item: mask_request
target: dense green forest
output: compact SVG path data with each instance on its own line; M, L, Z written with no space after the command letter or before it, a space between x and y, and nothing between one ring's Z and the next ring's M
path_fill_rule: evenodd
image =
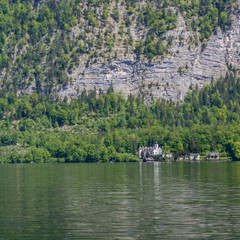
M14 0L10 1L0 0L0 71L1 87L0 93L3 97L8 90L20 94L24 93L33 87L35 92L44 94L48 96L55 97L57 91L71 82L69 75L82 61L87 65L92 62L100 60L104 62L117 58L118 52L113 50L118 45L125 49L126 53L130 52L139 58L146 58L150 60L158 56L163 58L171 47L172 37L166 37L165 33L176 28L179 15L183 16L189 29L194 32L195 37L188 40L194 45L203 44L220 27L223 31L230 27L231 23L229 16L235 0L165 0L161 1L151 0L144 4L138 0L118 0L114 1L106 0L49 0L45 1L33 0ZM141 39L134 39L130 32L131 26L138 26L138 30L145 29ZM80 32L75 35L76 30Z
M227 76L198 90L197 86L192 88L182 103L175 103L170 101L158 100L149 105L145 104L141 96L130 96L126 99L114 92L112 85L106 93L94 90L89 92L83 91L78 99L50 102L43 94L33 94L18 99L14 93L10 93L4 98L0 98L0 149L2 162L47 162L51 161L66 162L85 162L130 161L137 160L138 146L151 146L157 141L163 148L164 152L172 152L176 153L184 150L192 152L199 152L204 154L208 151L219 151L222 157L230 156L234 160L240 160L240 79L232 75Z

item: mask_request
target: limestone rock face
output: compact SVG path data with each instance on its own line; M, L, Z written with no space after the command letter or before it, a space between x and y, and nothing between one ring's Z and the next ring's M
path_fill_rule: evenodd
M204 84L209 83L213 77L213 80L225 75L228 69L234 69L238 71L240 67L240 12L237 8L231 15L232 21L232 28L223 33L219 28L215 35L211 36L209 40L202 44L194 42L195 35L186 25L183 17L179 15L177 28L167 33L165 37L173 37L172 46L169 50L168 54L163 58L154 59L150 62L147 60L137 59L134 53L123 53L121 47L115 47L115 51L119 53L118 56L107 63L103 61L98 61L88 64L83 59L80 65L68 75L72 78L71 83L59 92L60 96L76 97L83 89L89 90L94 88L98 89L107 90L112 82L115 92L119 92L125 95L134 94L144 94L149 100L160 98L177 101L183 99L188 90L190 85L198 85L200 89ZM138 33L134 27L131 28L131 34L134 39L139 38Z

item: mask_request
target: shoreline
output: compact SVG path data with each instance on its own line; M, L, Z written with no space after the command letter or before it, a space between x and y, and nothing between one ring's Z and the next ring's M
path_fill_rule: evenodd
M16 164L19 165L24 164L22 165L29 164L91 164L95 163L102 164L123 163L195 163L210 162L238 162L230 159L221 159L219 160L193 160L195 161L189 160L185 160L167 161L155 161L147 162L134 160L130 161L118 161L96 162L70 162L56 161L38 162L4 162L0 161L0 165L3 164L8 164L12 165Z

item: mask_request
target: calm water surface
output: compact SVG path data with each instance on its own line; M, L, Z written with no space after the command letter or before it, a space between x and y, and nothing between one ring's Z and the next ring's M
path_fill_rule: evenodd
M134 239L240 239L240 162L205 163L139 163L89 164L38 164L0 165L0 239Z

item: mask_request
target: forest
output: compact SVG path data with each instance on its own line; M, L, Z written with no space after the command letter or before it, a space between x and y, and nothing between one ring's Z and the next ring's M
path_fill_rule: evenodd
M4 97L0 98L0 162L4 163L53 162L83 162L138 161L137 155L139 146L152 146L156 141L161 145L165 153L170 151L176 154L181 151L197 152L203 154L209 151L219 151L221 157L229 157L233 160L240 160L240 78L228 73L227 76L200 89L196 86L191 86L188 93L183 102L175 103L171 101L158 100L148 105L144 101L144 97L131 95L126 99L120 95L115 93L112 84L106 93L99 88L88 92L84 91L75 99L68 99L51 101L43 94L34 93L28 96L17 97L15 93L9 93Z

